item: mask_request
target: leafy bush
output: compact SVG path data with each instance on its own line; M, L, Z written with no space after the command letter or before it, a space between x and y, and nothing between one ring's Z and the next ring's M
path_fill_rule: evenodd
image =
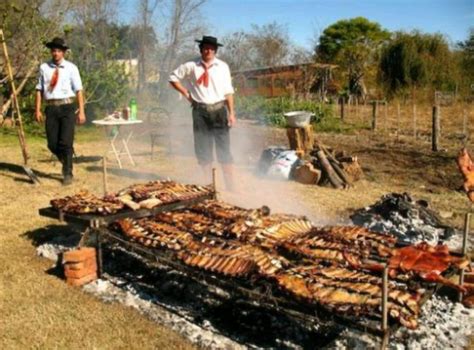
M255 96L248 97L238 97L236 100L236 111L239 118L257 120L263 123L280 127L286 127L286 119L283 114L287 112L299 110L311 112L314 116L311 121L313 123L319 123L324 120L333 116L333 109L331 105L329 105L309 100L295 100L288 97L284 97L268 99L263 97Z

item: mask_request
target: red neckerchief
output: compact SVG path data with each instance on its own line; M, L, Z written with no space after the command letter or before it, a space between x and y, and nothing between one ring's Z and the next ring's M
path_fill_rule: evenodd
M55 70L52 76L48 89L49 92L52 92L57 84L59 77L59 66L56 66Z
M52 76L48 89L49 92L52 92L57 84L59 79L59 67L62 66L63 62L62 60L58 65L55 65L55 70Z
M197 83L198 85L202 84L207 88L209 84L209 74L208 70L211 68L212 68L214 62L207 66L205 62L201 61L201 64L204 69L204 71L202 75L198 78Z

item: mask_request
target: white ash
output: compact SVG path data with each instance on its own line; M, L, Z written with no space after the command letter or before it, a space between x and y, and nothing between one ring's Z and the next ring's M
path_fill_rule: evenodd
M84 290L97 296L103 300L108 302L115 301L136 309L154 321L175 331L185 337L191 342L200 347L211 349L244 349L245 347L230 339L217 333L210 323L204 321L202 327L194 324L181 315L171 312L156 304L152 299L148 300L142 298L132 285L124 282L119 279L115 279L115 285L109 281L100 279L89 284L83 287ZM176 310L182 314L184 310ZM118 287L121 283L124 287Z
M45 243L41 244L36 247L36 254L39 256L44 257L50 260L57 261L59 260L59 256L66 251L71 250L76 248L80 239L80 236L75 234L71 234L69 235L57 235L52 238Z
M414 330L410 330L402 327L390 338L389 349L403 350L406 349L462 349L469 345L470 337L474 330L474 309L469 309L465 307L460 303L455 303L444 297L435 295L423 305L418 328ZM370 349L379 348L381 339L362 332L346 329L337 340L325 349Z
M357 225L366 227L374 231L379 232L389 233L397 237L401 242L412 243L417 243L423 241L433 245L440 243L446 244L452 249L456 249L460 248L462 239L462 233L444 224L439 216L434 210L430 209L427 202L423 200L416 201L406 193L402 194L395 193L391 193L384 196L376 203L368 207L357 210L351 217L352 222Z

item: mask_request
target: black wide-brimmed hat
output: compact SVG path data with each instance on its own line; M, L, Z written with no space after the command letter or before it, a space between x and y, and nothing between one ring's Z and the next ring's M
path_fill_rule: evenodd
M56 37L51 40L51 41L46 43L45 46L51 49L56 48L58 48L64 50L70 49L69 48L64 41L65 40L59 37Z
M218 44L217 38L216 38L212 36L203 36L201 40L194 40L197 42L201 45L204 44L208 44L213 45L217 47L222 47L223 45L219 43Z

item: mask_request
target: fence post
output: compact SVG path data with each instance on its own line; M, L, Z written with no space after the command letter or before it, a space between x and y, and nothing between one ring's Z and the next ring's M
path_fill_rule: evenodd
M358 105L358 97L356 97L355 100L355 115L357 121L359 116Z
M437 152L439 149L439 143L440 129L439 108L438 106L433 106L432 115L432 151Z
M342 96L340 99L340 117L343 122L344 120L344 106L345 98Z
M373 102L372 100L372 131L375 131L377 127L377 111L378 103L375 99Z
M399 141L400 127L400 116L401 118L400 111L400 101L397 100L397 116L396 129L397 129L396 133L397 137L397 141Z
M388 128L388 104L387 100L384 100L384 115L383 128L385 132L386 130L390 128Z
M416 140L417 136L417 116L416 105L417 104L413 103L413 136Z

